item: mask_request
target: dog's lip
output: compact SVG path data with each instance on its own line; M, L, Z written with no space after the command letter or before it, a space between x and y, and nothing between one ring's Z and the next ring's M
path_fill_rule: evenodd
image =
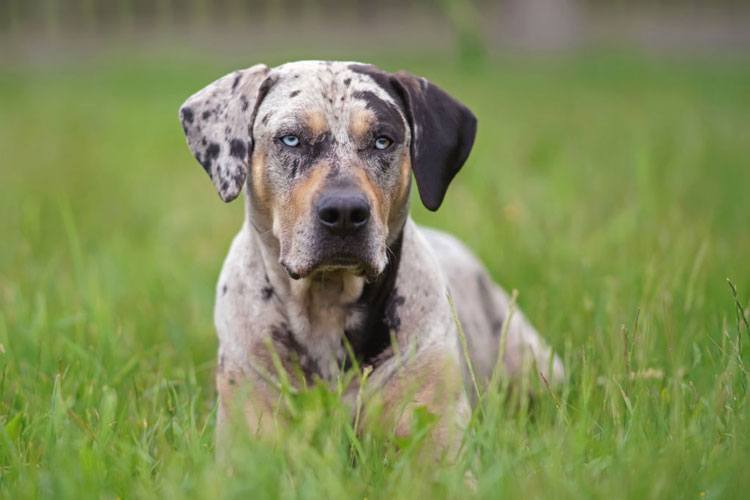
M315 273L322 272L345 271L351 271L354 275L364 276L369 280L373 280L379 275L379 271L375 269L373 265L356 256L348 254L338 254L302 268L295 268L287 263L281 262L282 265L292 279L296 280L305 278Z

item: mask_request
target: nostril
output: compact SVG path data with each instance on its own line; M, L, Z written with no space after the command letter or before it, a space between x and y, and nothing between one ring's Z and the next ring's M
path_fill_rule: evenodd
M336 225L339 221L340 212L336 207L328 206L320 209L319 213L319 217L322 222L328 225Z
M361 225L365 223L369 218L369 210L364 206L362 207L357 207L353 208L350 214L350 220L352 224L357 225Z

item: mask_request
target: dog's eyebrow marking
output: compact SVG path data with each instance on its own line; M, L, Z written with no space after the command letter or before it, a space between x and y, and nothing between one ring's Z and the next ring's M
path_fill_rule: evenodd
M318 111L311 111L306 114L305 119L306 124L314 136L319 136L326 132L328 126L327 121L323 113Z
M361 100L366 103L366 107L372 111L379 119L386 121L392 121L400 125L401 122L401 114L398 109L397 106L379 97L373 92L369 90L359 91L353 93L353 97Z

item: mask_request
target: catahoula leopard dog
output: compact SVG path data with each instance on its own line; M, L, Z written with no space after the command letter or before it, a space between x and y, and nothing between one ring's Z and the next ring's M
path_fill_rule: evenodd
M497 365L510 380L519 376L527 360L552 384L562 380L563 366L521 312L510 314L511 300L466 247L448 234L417 226L408 214L412 172L423 204L434 212L441 204L449 184L465 162L474 143L477 121L469 109L429 81L404 72L390 73L371 65L347 62L302 61L271 68L261 64L226 75L190 97L180 109L180 118L191 152L210 177L222 200L230 202L246 187L246 218L229 251L216 288L215 323L219 339L217 436L225 432L231 408L239 408L252 432L261 436L283 425L284 413L278 402L280 379L300 390L313 382L334 385L354 369L368 373L367 379L351 377L343 398L351 404L364 400L366 420L368 403L378 401L378 420L398 435L409 434L415 409L422 407L437 417L431 431L437 452L456 450L473 401L470 360L477 385L487 383ZM465 335L468 355L464 355L461 329ZM506 342L501 352L501 330Z

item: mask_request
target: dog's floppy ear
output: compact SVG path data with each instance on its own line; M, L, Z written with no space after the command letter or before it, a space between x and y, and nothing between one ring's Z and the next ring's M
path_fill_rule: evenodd
M427 80L399 70L392 77L392 83L401 95L412 134L411 151L411 160L421 200L428 209L434 211L441 205L449 184L468 158L476 135L477 121L475 116L467 107Z
M253 144L252 129L255 111L263 93L262 85L270 69L262 63L249 68L231 73L215 81L187 99L180 109L179 115L187 140L188 146L197 160L209 175L222 200L226 202L232 201L240 192L247 175L249 158Z

